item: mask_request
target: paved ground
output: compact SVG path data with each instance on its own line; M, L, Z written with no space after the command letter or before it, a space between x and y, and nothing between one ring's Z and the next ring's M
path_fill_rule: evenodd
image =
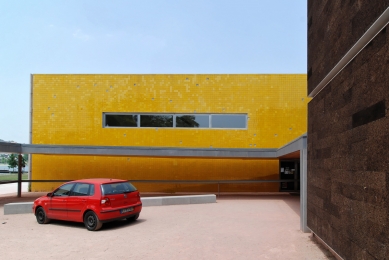
M32 193L25 193L22 198L16 198L14 194L0 195L0 239L2 248L1 259L52 259L56 258L89 259L224 259L334 259L329 253L311 239L311 234L305 234L299 231L299 196L268 194L262 195L222 196L217 199L217 203L207 204L168 206L144 207L138 221L131 223L121 221L105 224L101 230L96 232L88 232L81 223L71 223L54 221L46 225L38 225L33 214L3 215L3 204L12 201L31 201L40 194Z

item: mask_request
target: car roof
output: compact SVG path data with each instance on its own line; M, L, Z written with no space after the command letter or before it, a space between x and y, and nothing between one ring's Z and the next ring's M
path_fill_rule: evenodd
M127 182L127 180L118 179L104 178L93 178L89 179L83 179L71 181L72 182L81 182L97 184L115 183L118 182Z

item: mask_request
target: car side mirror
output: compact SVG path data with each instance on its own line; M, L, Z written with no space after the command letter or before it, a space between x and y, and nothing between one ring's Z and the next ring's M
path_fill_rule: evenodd
M53 195L53 193L47 193L47 197L52 197Z

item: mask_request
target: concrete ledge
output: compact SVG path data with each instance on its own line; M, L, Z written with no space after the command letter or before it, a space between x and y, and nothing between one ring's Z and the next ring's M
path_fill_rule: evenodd
M15 214L19 214L32 213L32 210L33 202L21 202L19 203L14 203L4 204L4 215Z
M169 196L153 197L149 197L141 198L144 207L151 206L176 205L191 204L215 203L216 203L216 195L212 194L208 194L210 195L197 195L175 196Z
M216 195L212 194L208 194L210 195L199 195L189 196L190 198L190 204L197 204L212 203L216 203Z
M176 205L193 204L216 203L216 195L212 194L207 195L198 195L176 196L172 196L150 197L145 197L141 198L142 203L143 207L152 206ZM23 202L19 203L12 203L4 204L4 215L15 214L19 214L32 213L33 202Z

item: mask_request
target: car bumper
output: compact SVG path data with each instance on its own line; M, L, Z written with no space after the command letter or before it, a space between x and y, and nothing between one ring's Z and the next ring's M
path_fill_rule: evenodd
M133 211L127 212L122 214L120 211L120 210L124 208L115 209L111 209L103 210L99 212L99 220L103 222L107 222L119 219L128 218L135 215L140 213L142 208L142 204L135 204L137 205L128 206L123 208L133 207Z
M115 218L108 219L106 220L99 220L103 223L112 222L112 221L121 220L125 218L129 218L138 214L140 214L140 212L134 213L132 211L132 213L128 215L122 216ZM122 213L121 215L123 215Z

